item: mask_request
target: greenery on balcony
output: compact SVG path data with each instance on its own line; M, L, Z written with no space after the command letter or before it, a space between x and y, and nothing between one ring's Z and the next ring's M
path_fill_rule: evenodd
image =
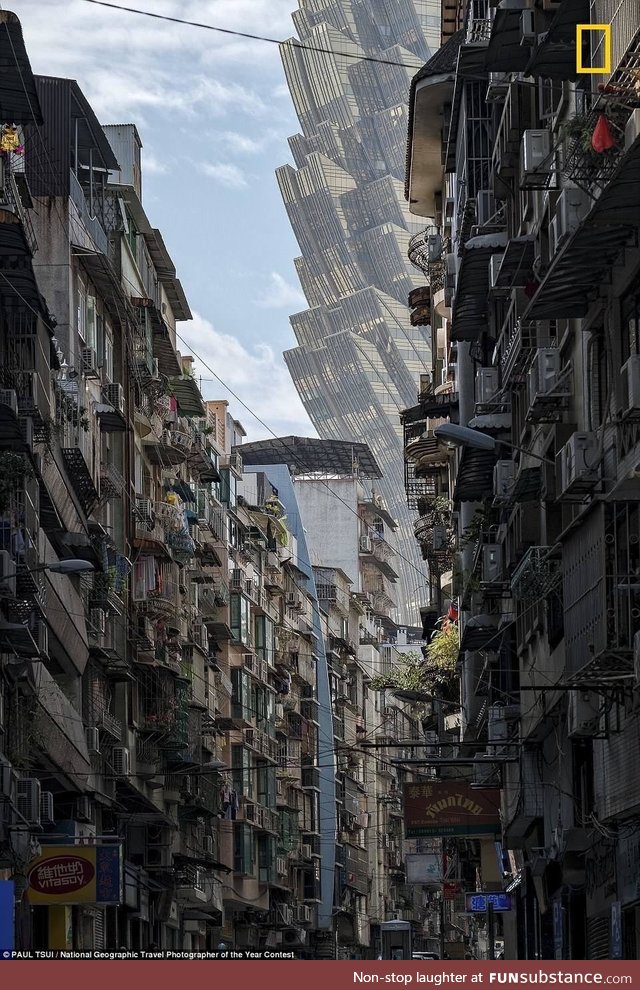
M373 679L370 686L375 690L393 689L419 692L449 699L457 696L457 687L456 668L459 652L459 634L457 624L447 619L442 619L441 624L423 650L423 655L414 651L400 656L397 663L388 672Z

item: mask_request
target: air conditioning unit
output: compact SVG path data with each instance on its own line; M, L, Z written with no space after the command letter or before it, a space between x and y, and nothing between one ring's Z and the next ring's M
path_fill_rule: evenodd
M622 382L623 387L622 412L626 415L636 412L640 412L640 354L633 354L627 360L621 368Z
M472 781L476 788L485 787L495 788L497 784L496 776L499 772L499 765L487 759L486 762L478 759L474 764L472 772L473 776ZM487 752L477 754L479 757L488 756Z
M40 805L40 819L41 823L52 824L55 822L54 809L54 796L52 792L48 791L41 792Z
M499 504L509 502L514 485L515 475L515 466L513 461L505 459L497 462L494 467L494 483L493 488L495 501Z
M297 599L297 596L295 592L288 592L286 598L286 603L289 608L295 608Z
M432 234L427 236L426 240L428 261L431 263L437 262L441 257L443 248L443 242L440 234Z
M435 525L432 530L432 546L434 551L440 551L448 549L448 535L446 527L442 525Z
M445 287L450 290L454 290L457 273L457 261L455 253L451 252L446 255L445 264L445 269L446 273L445 278Z
M488 403L497 394L499 387L499 374L498 369L490 368L482 368L477 371L475 387L476 403L481 404Z
M212 835L205 835L203 841L203 847L205 854L210 855L214 855L215 850L214 847L214 839Z
M129 749L125 747L114 747L111 754L111 763L114 775L117 777L129 777L131 763Z
M95 815L93 805L88 795L84 795L76 799L73 812L75 820L90 824L94 822Z
M495 756L504 754L509 737L509 725L504 713L504 706L500 705L492 705L488 707L487 716L487 735L488 741L487 752L489 756Z
M112 406L119 412L124 415L125 409L125 403L124 390L121 384L117 383L106 385L105 392L105 397L108 403Z
M94 348L86 347L81 349L81 365L85 378L94 379L99 378L99 370L98 357Z
M485 583L495 583L501 581L502 577L502 546L499 544L486 544L482 546L482 581Z
M524 46L529 46L536 43L537 36L535 26L535 13L533 9L524 9L521 14L520 21L520 44Z
M18 416L18 402L15 390L5 389L0 389L0 405L8 406L16 417Z
M559 452L560 472L560 496L577 495L581 496L593 490L598 480L598 447L596 435L592 433L581 433L575 432Z
M530 407L541 396L549 395L555 387L561 372L561 356L558 348L539 348L535 353L528 375L528 395Z
M506 96L509 86L509 79L507 73L489 72L488 84L485 98L487 102L501 101Z
M40 826L41 792L41 786L39 780L32 778L17 780L16 791L16 805L19 816L28 824L34 826Z
M87 748L90 754L100 754L100 740L99 729L93 725L89 727L85 728L85 733Z
M601 713L598 695L593 692L575 690L568 692L568 702L567 733L570 738L592 738L598 734L600 730Z
M312 855L312 848L310 844L301 844L301 859L310 859Z
M567 187L562 190L557 200L555 213L550 225L549 239L550 257L554 256L567 238L580 226L589 212L593 202L586 192L576 187Z
M4 596L15 597L16 591L16 569L14 561L8 551L4 550L0 552L0 596Z
M551 138L550 131L546 129L536 130L530 129L523 132L521 147L521 167L520 182L523 187L528 188L545 187L551 173L552 165Z
M359 543L360 552L365 553L371 553L372 549L372 542L370 537L366 536L361 536Z

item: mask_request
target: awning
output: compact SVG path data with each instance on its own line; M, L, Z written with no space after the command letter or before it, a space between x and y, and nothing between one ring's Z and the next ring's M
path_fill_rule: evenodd
M527 309L522 315L522 319L580 318L585 316L608 272L615 263L626 244L636 242L640 225L640 140L636 140L619 164L606 187L586 218L555 255L544 278Z
M178 494L184 502L194 503L197 502L196 496L191 487L185 482L180 479L176 479L170 486L170 490Z
M472 238L464 245L453 304L451 340L456 341L476 341L487 325L489 280L488 266L491 256L504 250L507 242L507 233L500 233L491 235L482 235Z
M467 447L462 450L453 497L454 502L475 502L480 501L493 490L493 474L496 457L496 452Z
M464 625L460 646L461 652L475 652L485 649L491 644L498 643L498 622L499 616L485 615L478 615L470 618Z
M531 235L511 238L508 242L495 281L495 286L501 288L510 288L514 286L524 286L531 276L532 265L535 257L535 237Z
M546 32L540 35L540 43L536 46L524 71L525 76L550 78L557 81L581 79L577 69L576 28L577 24L590 24L590 7L589 0L563 0L556 12ZM583 62L589 64L588 46L589 32L583 32L583 44L586 50Z
M19 301L39 311L45 321L49 323L49 314L37 284L33 270L31 253L22 224L17 216L11 211L0 209L0 299L8 297L15 301Z
M122 413L114 407L107 403L94 403L93 410L99 421L100 429L104 432L112 433L115 432L125 432L127 427L126 421Z
M44 124L38 95L31 67L24 42L21 25L17 16L9 11L0 11L0 78L2 78L2 97L1 101L2 121L11 124Z
M94 284L108 309L112 319L118 326L125 327L127 318L134 320L134 313L126 294L108 259L100 253L87 251L85 247L72 243L72 252L79 260Z
M81 717L43 664L38 662L34 667L35 692L38 703L34 713L32 729L32 740L59 769L61 773L70 775L77 790L84 790L89 785L92 769Z
M187 374L170 379L169 387L172 394L176 399L178 404L181 415L187 416L204 417L206 412L198 386L195 379Z
M504 0L496 7L489 43L485 51L485 69L492 72L522 72L529 62L531 51L530 45L521 45L521 21L522 11L530 6L528 0Z
M431 394L420 400L419 404L402 411L400 415L401 423L410 423L429 418L445 418L449 416L452 408L457 408L460 400L456 391L438 395Z

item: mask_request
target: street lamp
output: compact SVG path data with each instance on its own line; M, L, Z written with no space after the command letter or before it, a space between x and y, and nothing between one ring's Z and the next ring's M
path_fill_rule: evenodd
M434 429L433 436L451 446L459 446L488 451L495 451L498 446L503 446L511 450L518 451L542 462L555 465L555 461L551 458L544 456L512 443L503 441L498 441L490 435L466 426L450 423L446 423Z
M96 569L90 561L79 559L63 559L65 560L56 561L33 568L27 569L27 573L32 574L47 571L54 573L68 575L92 572Z

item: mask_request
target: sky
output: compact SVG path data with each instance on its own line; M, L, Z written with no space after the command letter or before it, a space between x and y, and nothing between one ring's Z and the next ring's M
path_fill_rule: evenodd
M293 386L282 357L282 351L295 344L288 317L306 307L293 266L298 250L277 186L274 169L292 160L286 139L299 129L285 82L278 46L101 7L82 0L13 0L6 6L19 16L33 72L76 79L102 123L136 123L143 145L143 203L152 225L160 228L195 317L177 331L189 345L266 425L266 430L196 359L196 368L205 398L226 398L252 441L271 435L316 435ZM131 0L132 7L222 27L282 39L293 37L293 0Z

